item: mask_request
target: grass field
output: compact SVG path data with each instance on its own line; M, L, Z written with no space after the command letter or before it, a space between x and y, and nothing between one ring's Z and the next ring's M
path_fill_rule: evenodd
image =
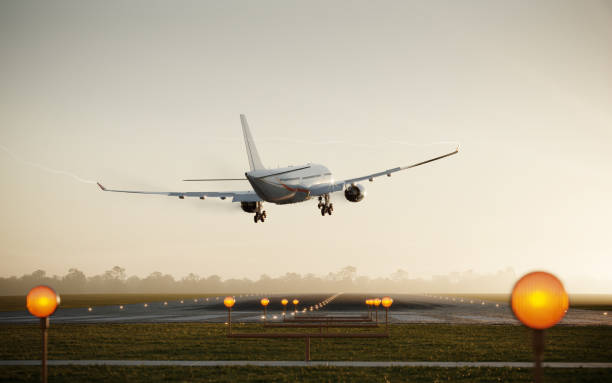
M67 294L61 296L61 308L73 308L95 306L115 305L152 302L158 302L194 299L218 296L211 294ZM14 311L26 309L26 296L0 296L0 311Z
M217 324L181 323L177 324L101 324L91 325L75 324L51 325L49 333L49 359L206 360L304 360L304 341L297 339L229 339L225 337L226 326ZM532 361L530 332L522 326L500 325L489 326L473 325L391 325L389 339L312 339L311 356L313 360L493 361ZM331 382L342 381L418 382L445 381L482 382L505 381L531 381L531 369L487 368L356 368L334 367L301 368L251 367L126 367L104 366L76 367L50 367L50 381L144 381L149 382L172 381L283 381ZM608 362L612 360L612 326L557 326L546 333L547 346L544 359L550 361L593 362ZM39 359L40 331L37 325L0 325L0 360ZM590 382L612 381L612 369L546 369L546 381L563 382L585 381ZM0 381L36 381L40 370L35 367L0 367ZM236 326L234 331L247 332L273 331L256 324Z
M304 341L300 339L228 339L225 335L226 326L218 324L186 323L170 324L52 324L49 333L49 359L124 359L179 360L304 360ZM313 339L311 345L312 360L365 360L486 361L532 361L530 332L522 326L502 325L413 325L404 324L390 326L390 339ZM612 326L557 326L546 333L545 361L600 362L612 362ZM0 325L0 359L37 359L39 355L40 331L37 325ZM243 332L286 331L294 332L299 330L281 329L265 329L259 324L235 326L235 331Z
M49 382L197 382L373 382L521 382L533 382L532 369L486 368L432 368L412 367L370 368L314 367L303 368L295 367L284 368L276 367L119 367L94 366L90 367L50 367L49 372ZM571 382L589 382L596 383L612 381L612 371L608 369L544 369L544 381L560 383ZM0 382L28 382L39 381L39 367L0 367Z

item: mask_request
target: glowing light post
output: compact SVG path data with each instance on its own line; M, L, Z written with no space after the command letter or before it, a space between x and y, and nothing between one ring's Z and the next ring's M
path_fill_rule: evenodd
M393 303L393 299L387 296L385 297L383 297L381 301L382 305L385 309L385 317L386 327L386 331L388 331L388 324L389 326L388 318L388 314L389 308L392 304Z
M29 312L40 319L40 325L42 332L42 345L41 368L41 380L43 383L47 383L47 348L48 338L49 316L53 314L60 302L60 296L51 288L47 286L41 285L35 287L30 290L26 298L26 305Z
M292 304L293 302L294 308L294 312L297 313L297 305L299 304L299 300L297 299L293 299Z
M525 325L534 330L533 344L535 357L534 378L536 383L542 382L542 356L544 349L544 330L553 326L563 318L569 306L568 296L562 284L557 277L547 272L537 271L525 275L516 283L512 291L511 304L515 316Z
M281 301L282 306L283 304L283 314L282 314L284 318L286 315L286 307L288 303L288 300L284 298Z
M227 296L224 300L224 304L228 309L228 335L231 335L231 309L235 303L235 301L234 297L230 296Z
M381 303L381 299L379 298L375 298L373 301L373 303L376 308L376 323L378 323L378 307L379 307Z
M262 298L260 301L260 302L264 309L264 318L263 316L264 323L266 322L267 314L267 306L269 303L270 302L268 298Z

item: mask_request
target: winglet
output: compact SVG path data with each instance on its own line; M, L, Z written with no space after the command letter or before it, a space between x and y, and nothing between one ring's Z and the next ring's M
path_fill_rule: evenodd
M98 182L97 183L97 184L100 188L102 191L106 191L107 190L103 185Z

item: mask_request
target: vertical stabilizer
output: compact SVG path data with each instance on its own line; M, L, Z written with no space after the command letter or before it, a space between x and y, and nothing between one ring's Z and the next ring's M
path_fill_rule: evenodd
M244 114L240 115L243 132L247 154L251 170L265 169L260 159L253 139L251 135L247 120Z

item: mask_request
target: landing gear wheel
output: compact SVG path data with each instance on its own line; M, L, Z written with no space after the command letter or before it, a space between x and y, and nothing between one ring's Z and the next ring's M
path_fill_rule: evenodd
M262 218L267 218L267 216L266 211L263 211L262 216ZM263 220L262 221L263 223Z
M321 215L324 216L325 216L326 212L325 208L323 206L321 209Z
M259 218L257 214L254 216L254 223L257 223Z

